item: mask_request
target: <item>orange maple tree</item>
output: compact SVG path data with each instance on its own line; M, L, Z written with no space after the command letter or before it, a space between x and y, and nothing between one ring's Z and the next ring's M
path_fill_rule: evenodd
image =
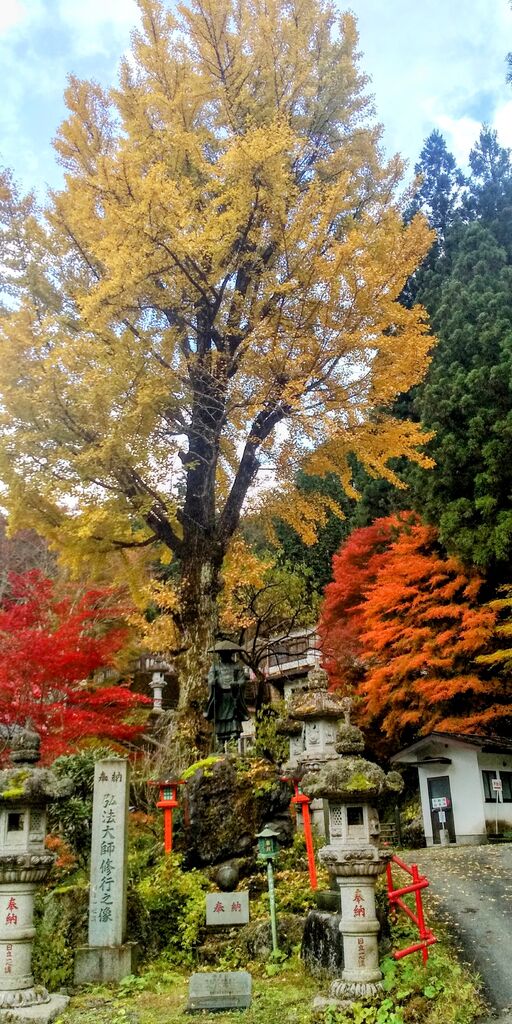
M349 691L363 676L363 670L361 634L364 628L364 596L367 588L376 578L379 566L385 556L397 527L396 516L376 520L371 526L355 530L342 545L339 551L333 558L333 581L327 585L324 592L325 598L318 627L325 666L329 674L333 687Z
M496 727L496 722L511 718L512 707L506 681L493 675L474 660L487 649L495 630L497 611L481 602L483 577L464 568L457 559L445 556L439 546L436 528L424 525L414 514L407 513L374 522L369 528L357 531L344 545L334 563L334 581L327 589L321 624L321 632L333 683L346 686L354 681L344 667L348 653L337 645L348 638L360 666L354 689L361 698L360 721L375 737L385 738L386 744L401 745L434 729L469 733ZM336 621L336 608L342 620Z

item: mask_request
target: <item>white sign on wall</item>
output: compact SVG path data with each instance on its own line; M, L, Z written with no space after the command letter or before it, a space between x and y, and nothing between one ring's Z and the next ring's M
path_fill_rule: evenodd
M502 791L502 781L498 779L493 779L491 780L492 784L492 790L497 793L501 793Z
M448 807L449 802L447 797L437 797L432 799L432 809L436 810L442 809Z

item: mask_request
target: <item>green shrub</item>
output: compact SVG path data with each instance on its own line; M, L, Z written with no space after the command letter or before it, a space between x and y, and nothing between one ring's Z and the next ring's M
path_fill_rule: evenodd
M138 938L147 954L153 954L164 949L167 953L171 963L191 963L194 950L200 940L200 934L205 922L205 892L213 888L205 876L197 870L184 871L181 866L181 856L173 852L161 859L154 869L136 884L133 891L138 903L139 933Z
M34 916L36 929L32 959L33 971L36 982L44 985L51 991L57 991L61 988L73 983L74 949L87 941L88 885L58 886L45 894L40 892L36 895Z
M281 718L286 717L285 706L283 700L273 705L264 705L256 715L255 730L255 742L251 753L257 757L261 757L277 765L281 765L287 760L289 744L288 737L278 734L278 729Z

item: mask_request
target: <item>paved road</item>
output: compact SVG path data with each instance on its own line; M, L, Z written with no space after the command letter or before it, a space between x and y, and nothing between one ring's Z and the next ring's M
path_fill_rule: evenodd
M405 859L416 863L430 881L427 900L433 903L437 914L449 920L462 952L462 957L476 968L483 980L486 998L503 1024L512 1024L512 844L442 848L437 847L411 852Z

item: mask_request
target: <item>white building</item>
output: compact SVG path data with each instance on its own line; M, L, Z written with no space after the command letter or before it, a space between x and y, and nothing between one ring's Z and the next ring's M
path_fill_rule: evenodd
M496 736L491 739L480 736L437 732L432 732L398 753L390 760L395 764L413 765L417 767L425 834L427 846L449 841L461 844L487 843L487 836L497 831L512 830L512 740Z

